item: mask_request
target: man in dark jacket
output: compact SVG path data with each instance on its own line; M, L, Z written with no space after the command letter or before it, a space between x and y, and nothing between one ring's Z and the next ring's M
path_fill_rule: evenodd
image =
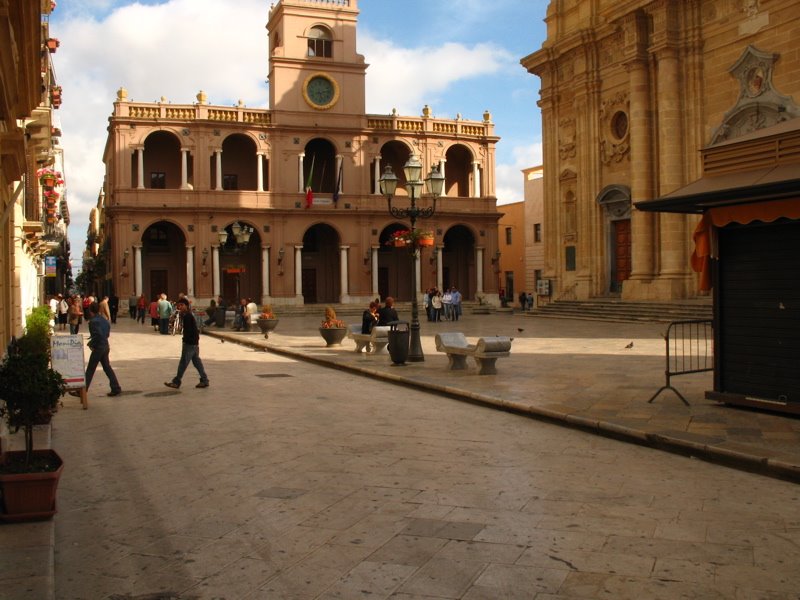
M190 361L200 374L200 382L194 387L201 388L209 387L209 381L199 354L199 332L196 319L191 310L189 301L184 297L177 302L177 306L182 322L182 351L176 376L171 381L165 382L165 386L175 389L179 388L184 374Z
M110 333L110 325L108 320L99 315L99 308L98 303L94 302L87 307L88 325L90 336L88 343L91 352L85 375L85 385L87 392L99 362L109 380L111 391L106 395L114 397L121 394L121 388L116 376L110 364L109 359L110 348L108 340Z
M381 308L378 311L379 320L378 325L385 326L391 322L399 320L398 314L394 306L394 298L390 296L385 298L385 305Z

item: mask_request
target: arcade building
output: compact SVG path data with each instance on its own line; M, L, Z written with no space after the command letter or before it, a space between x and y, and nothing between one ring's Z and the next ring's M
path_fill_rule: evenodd
M280 0L269 10L269 109L209 105L203 91L192 104L132 102L121 88L114 103L104 153L106 176L89 235L89 268L95 268L103 292L118 294L124 307L132 296L186 293L200 305L220 295L228 305L241 297L276 306L311 304L365 304L378 296L410 301L415 277L416 289L457 287L466 299L499 303L493 259L498 248L495 188L495 134L488 110L480 121L435 118L427 105L419 117L365 114L366 59L356 51L358 0ZM408 249L391 245L392 234L410 225L391 216L379 184L388 165L399 179L393 206L407 206L403 165L414 156L423 164L423 177L436 167L446 181L432 217L417 222L417 228L434 233L434 244L412 256ZM430 206L433 200L423 195L417 205Z

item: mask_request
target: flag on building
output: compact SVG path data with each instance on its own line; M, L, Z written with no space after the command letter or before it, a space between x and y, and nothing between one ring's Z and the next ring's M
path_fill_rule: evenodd
M306 208L310 208L313 203L313 197L312 182L314 166L315 154L312 158L312 162L309 171L306 183Z

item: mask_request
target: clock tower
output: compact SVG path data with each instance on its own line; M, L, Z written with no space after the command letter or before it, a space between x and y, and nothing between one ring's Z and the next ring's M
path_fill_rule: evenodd
M365 115L365 76L367 66L362 55L356 53L357 0L281 0L271 8L267 26L269 38L269 106L271 110L279 111L322 114Z

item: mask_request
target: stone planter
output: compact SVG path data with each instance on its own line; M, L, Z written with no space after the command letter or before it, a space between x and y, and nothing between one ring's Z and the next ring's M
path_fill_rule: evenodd
M269 339L269 333L274 330L277 326L279 321L277 318L257 318L257 324L262 334L264 334L265 339Z
M326 328L320 327L319 330L321 335L326 343L326 347L339 346L346 336L347 328Z

